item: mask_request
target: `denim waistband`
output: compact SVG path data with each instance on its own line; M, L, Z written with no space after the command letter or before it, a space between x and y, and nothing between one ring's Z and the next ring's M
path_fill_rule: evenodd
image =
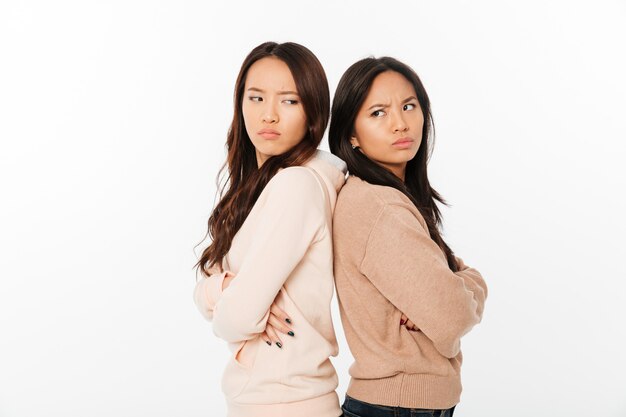
M452 417L455 407L443 410L426 409L395 407L371 404L357 400L347 395L342 408L345 417Z

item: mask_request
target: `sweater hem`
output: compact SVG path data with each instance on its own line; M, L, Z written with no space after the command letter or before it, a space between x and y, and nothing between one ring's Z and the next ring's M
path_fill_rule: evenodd
M440 376L425 374L410 374L400 373L390 377L375 379L362 379L352 378L347 391L347 395L358 400L372 404L394 407L432 409L448 409L459 403L462 387L459 375L447 376Z
M290 417L294 416L303 417L337 417L342 415L338 397L335 391L317 397L304 400L285 403L269 404L242 404L227 400L228 410L227 417Z

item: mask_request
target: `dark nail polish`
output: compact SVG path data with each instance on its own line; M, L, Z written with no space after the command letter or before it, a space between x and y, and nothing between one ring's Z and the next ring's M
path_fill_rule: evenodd
M295 336L294 332L293 331L289 331L287 334L293 337L294 336Z
M267 346L271 346L271 342L270 341L266 341L266 343L269 345Z
M290 318L286 318L285 321L289 324L293 323L292 322Z
M282 349L282 344L280 342L276 342L276 345L280 348Z

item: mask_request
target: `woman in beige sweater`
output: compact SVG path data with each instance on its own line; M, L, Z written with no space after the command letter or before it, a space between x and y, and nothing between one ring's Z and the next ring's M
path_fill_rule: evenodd
M236 83L234 116L227 140L228 156L228 184L209 220L209 232L213 242L204 251L198 265L202 276L195 288L194 299L202 315L213 323L213 333L230 344L233 353L223 374L222 385L230 417L337 417L342 413L336 392L337 376L329 357L336 355L338 349L331 318L330 304L334 290L332 247L332 213L338 192L345 181L346 165L334 155L317 150L328 121L330 100L325 73L317 58L305 47L292 43L277 44L269 42L256 47L244 61Z
M392 58L365 58L350 67L340 81L334 98L329 138L331 151L347 163L350 175L338 198L334 216L335 277L341 316L347 340L355 361L350 369L351 379L343 408L346 417L372 417L405 415L452 416L461 394L460 370L462 361L459 339L481 321L487 288L480 274L455 256L438 231L442 219L435 202L445 202L430 185L427 176L427 164L431 143L431 116L428 96L419 78L410 67Z

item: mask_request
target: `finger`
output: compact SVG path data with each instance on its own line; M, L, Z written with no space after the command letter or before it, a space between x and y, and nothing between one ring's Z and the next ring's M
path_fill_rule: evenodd
M294 336L294 332L283 322L277 317L273 314L271 312L268 321L268 323L274 327L274 329L278 331L293 337Z
M267 336L267 332L265 332L261 334L261 337L264 342L270 346L272 345L272 343L268 335Z
M271 305L270 312L273 314L280 320L289 324L293 323L292 322L291 320L285 312L279 307L274 303Z
M278 336L272 325L268 324L266 328L266 332L270 338L270 340L280 348L282 348L282 342L280 338Z
M278 307L274 305L270 309L270 317L274 317L277 321L274 323L272 323L277 329L284 333L287 333L292 330L291 320L287 316L285 312Z
M403 325L407 322L408 318L408 317L404 314L401 315L400 324Z
M408 318L405 324L405 327L407 327L407 329L412 330L415 328L415 324L411 321Z

